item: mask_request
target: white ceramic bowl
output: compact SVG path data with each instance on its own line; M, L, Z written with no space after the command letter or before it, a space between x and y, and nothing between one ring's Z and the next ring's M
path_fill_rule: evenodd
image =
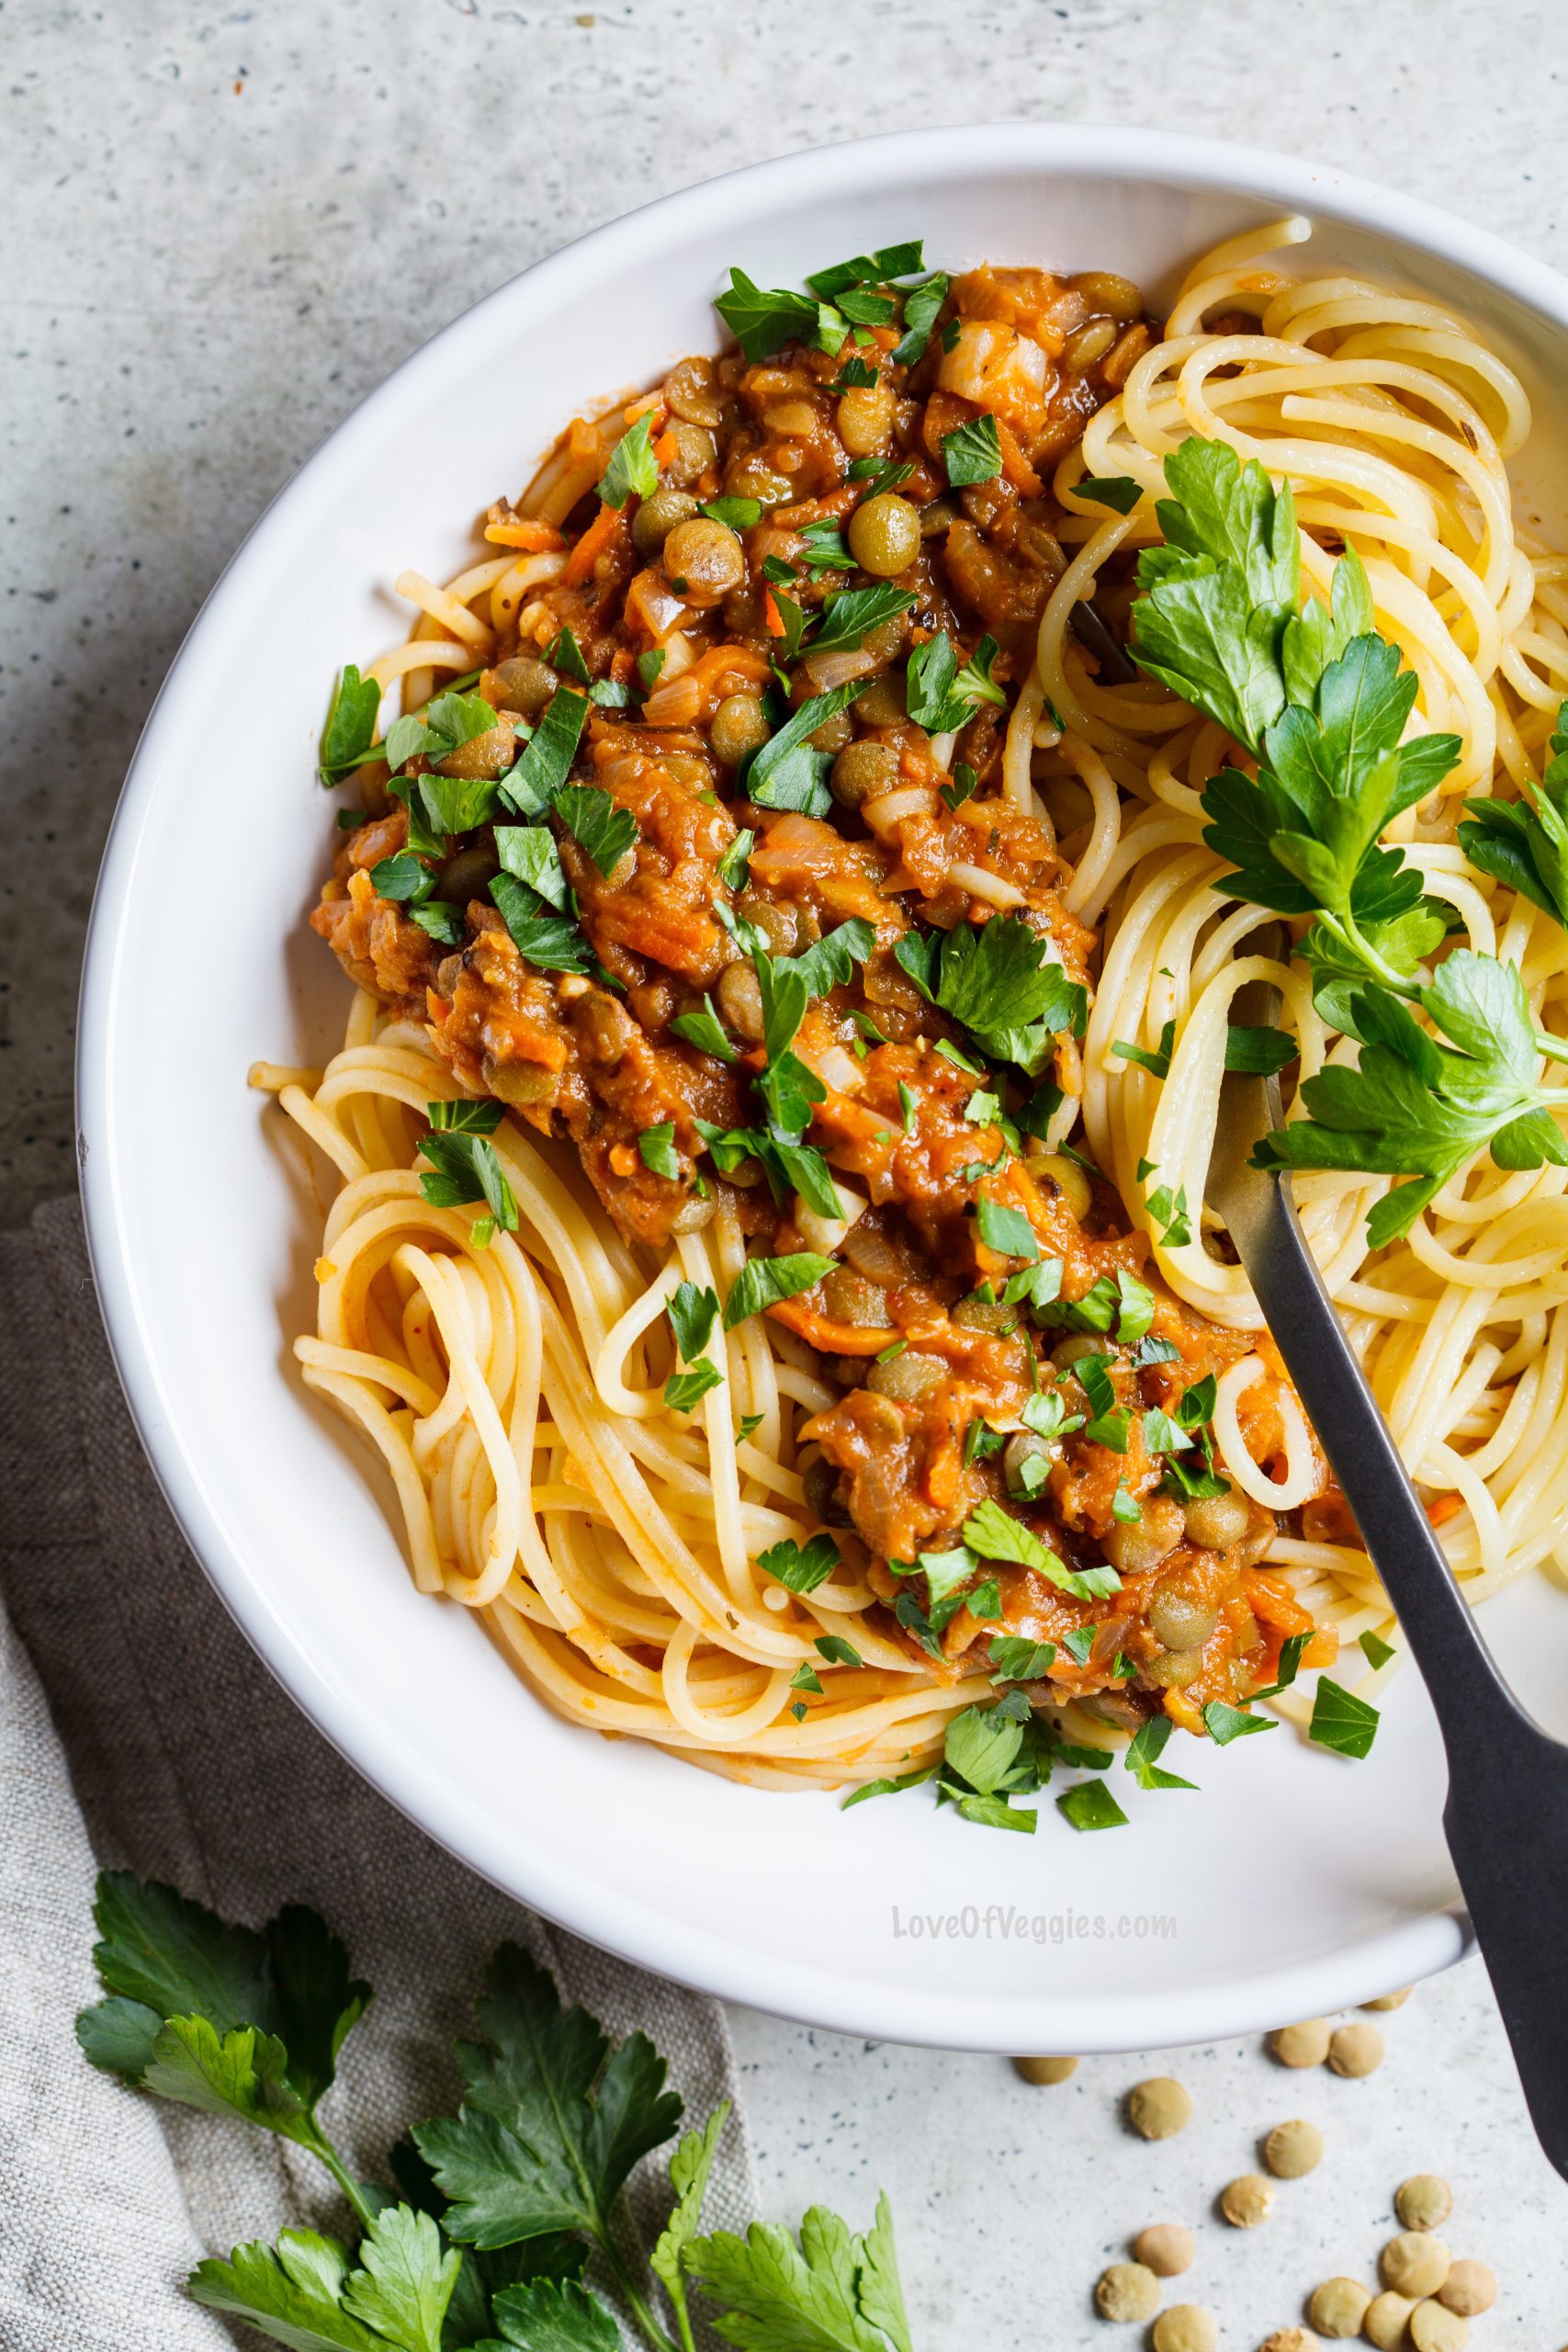
M346 985L302 922L330 852L330 802L312 778L313 744L335 666L372 656L407 626L386 584L407 563L440 579L464 560L468 518L519 484L565 418L717 339L710 301L732 260L766 284L919 232L933 263L1021 262L1122 271L1161 298L1190 258L1228 233L1298 209L1322 224L1299 263L1334 261L1435 293L1496 339L1542 401L1528 489L1548 513L1568 516L1556 391L1568 369L1568 284L1487 235L1375 187L1258 153L1151 132L1010 126L903 134L761 165L664 200L594 233L494 293L406 363L327 442L269 509L213 592L165 684L129 776L98 888L85 975L78 1080L91 1248L113 1343L141 1434L189 1541L240 1623L301 1707L387 1796L480 1872L584 1936L665 1973L761 2007L872 2036L1002 2051L1127 2049L1193 2041L1342 2007L1450 1963L1466 1943L1438 1822L1445 1774L1435 1723L1414 1675L1397 1685L1372 1758L1351 1765L1281 1736L1224 1751L1185 1743L1181 1764L1202 1793L1132 1797L1129 1829L1078 1838L1046 1802L1033 1839L978 1832L917 1794L842 1812L829 1797L765 1795L556 1721L460 1610L415 1595L367 1455L294 1377L288 1341L311 1320L318 1216L244 1073L252 1057L316 1060L340 1037ZM1503 1597L1486 1628L1531 1704L1563 1725L1568 1600L1534 1580Z

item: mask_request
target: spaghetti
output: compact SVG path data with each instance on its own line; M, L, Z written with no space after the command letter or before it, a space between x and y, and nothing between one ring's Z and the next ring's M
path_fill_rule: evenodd
M677 1000L635 955L687 871L665 859L628 933L626 858L607 873L561 841L584 930L612 969L549 979L556 1097L496 1059L498 957L513 1027L543 1022L537 978L488 908L436 945L377 884L416 839L374 755L357 773L372 807L321 922L358 983L344 1046L322 1072L254 1071L342 1179L321 1243L318 1331L296 1343L304 1379L366 1434L391 1476L417 1586L479 1611L536 1690L570 1718L771 1786L900 1779L939 1757L951 1724L1002 1679L987 1632L1057 1652L1021 1680L1055 1723L1135 1724L1156 1710L1198 1731L1205 1699L1247 1701L1294 1633L1310 1666L1366 1634L1398 1648L1397 1627L1213 1216L1156 1216L1150 1190L1201 1204L1235 995L1256 978L1279 989L1304 1076L1355 1057L1317 1012L1303 967L1258 950L1264 912L1226 894L1224 862L1203 842L1202 785L1232 754L1220 730L1156 683L1109 684L1070 625L1082 599L1121 624L1134 594L1129 556L1158 535L1150 497L1115 513L1082 487L1110 478L1158 496L1165 457L1190 434L1224 441L1294 487L1309 594L1347 548L1363 560L1380 628L1416 674L1420 718L1464 746L1440 797L1393 828L1472 944L1521 964L1538 1012L1568 997L1568 939L1545 915L1468 867L1455 837L1461 798L1535 781L1568 674L1568 563L1517 530L1504 469L1529 425L1522 388L1459 320L1359 280L1287 277L1269 257L1309 233L1291 220L1204 256L1157 334L1115 279L1032 280L1029 298L976 272L947 297L953 324L877 443L916 474L976 421L992 421L1001 491L946 563L972 605L1025 617L989 656L1004 689L923 731L898 707L821 736L892 751L880 789L852 799L853 854L792 884L818 938L913 891L938 937L1027 922L1089 1001L1081 1041L1060 1023L1028 1144L984 1109L986 1078L898 978L897 941L882 932L860 976L818 972L841 1019L797 1024L840 1214L759 1191L745 1162L695 1180L688 1102L663 1123L591 1069L579 1097L558 1092L567 1033L615 979L643 1028L665 1035ZM1568 1181L1558 1168L1506 1172L1480 1159L1443 1188L1401 1242L1370 1254L1364 1219L1389 1180L1325 1171L1295 1182L1309 1241L1461 1579L1476 1600L1554 1555L1568 1493ZM414 632L367 674L418 714L445 680L482 668L510 760L518 738L494 680L527 648L562 662L563 622L604 582L661 660L583 635L604 698L589 729L599 783L662 846L675 779L685 848L728 880L735 827L703 845L724 713L760 695L786 620L765 586L766 635L711 637L717 595L646 566L611 500L572 530L635 435L713 505L723 390L709 363L685 362L666 388L601 424L574 424L516 508L491 511L489 555L444 586L404 571ZM737 481L765 489L759 435L721 481L750 561L823 595L801 547L833 548L826 594L872 549L838 481L775 483L746 526ZM435 1107L491 1091L513 1106L489 1138L516 1215L513 1230L436 1197L420 1160ZM1071 1337L1043 1367L1090 1430L1066 1442L1027 1402L1043 1366L1001 1316L1032 1295L1014 1216L1066 1269L1050 1329L1104 1333L1100 1396ZM677 1296L729 1301L762 1244L869 1270L708 1330L687 1361L671 1317ZM939 1623L939 1571L987 1491L1040 1500L1045 1463L1058 1557L1043 1572L1026 1546L971 1557L968 1587ZM813 454L834 366L795 354L737 380L773 434ZM795 816L762 816L752 857L753 924L819 850ZM1224 1511L1159 1457L1197 1373ZM882 674L887 629L805 663L818 695ZM901 1487L875 1518L868 1498L922 1427L924 1517ZM944 1194L966 1186L970 1262L945 1264ZM661 769L657 808L620 711L635 695ZM1092 1318L1105 1284L1134 1299L1145 1267L1151 1322ZM428 765L484 785L481 738ZM923 646L951 611L922 591L909 628ZM1162 1555L1124 1537L1138 1514L1175 1531ZM487 976L481 1023L456 1035L474 970ZM684 1408L667 1400L683 1363L712 1367ZM860 331L891 381L896 327ZM1035 604L1023 594L1023 516L1032 516ZM732 1039L699 1084L734 1086ZM765 1087L778 1062L758 1030L750 1063ZM928 1436L936 1398L953 1424L947 1453ZM898 1127L927 1153L912 1191ZM1195 1647L1170 1634L1181 1603L1196 1613ZM652 1085L645 1039L622 1047Z

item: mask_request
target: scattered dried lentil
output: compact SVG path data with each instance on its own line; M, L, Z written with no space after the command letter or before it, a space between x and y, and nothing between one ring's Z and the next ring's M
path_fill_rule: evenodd
M1126 2117L1134 2131L1146 2139L1162 2140L1175 2135L1190 2120L1194 2104L1185 2086L1172 2077L1149 2078L1134 2086L1126 2097Z
M1323 2135L1315 2125L1305 2119L1293 2119L1274 2126L1261 2145L1263 2159L1269 2172L1280 2178L1299 2178L1313 2171L1322 2160L1324 2150Z
M1384 2286L1416 2301L1438 2293L1447 2280L1452 2258L1447 2246L1427 2233L1409 2230L1384 2245L1380 2259L1380 2271Z
M1325 2019L1316 2018L1277 2030L1268 2037L1268 2046L1278 2062L1290 2068L1304 2068L1322 2064L1327 2056L1330 2044L1330 2029Z
M1120 2323L1139 2323L1150 2320L1159 2306L1159 2286L1154 2273L1140 2263L1122 2263L1110 2266L1102 2274L1095 2289L1095 2302L1102 2318Z
M1314 2327L1320 2335L1336 2339L1352 2337L1361 2326L1371 2301L1369 2291L1358 2282L1341 2275L1324 2282L1313 2292L1308 2312Z
M1421 2174L1407 2178L1395 2192L1394 2205L1397 2215L1408 2230L1426 2232L1433 2230L1448 2218L1453 2208L1452 2189L1439 2176Z
M1220 2207L1224 2219L1235 2227L1248 2229L1258 2226L1267 2220L1273 2208L1276 2193L1270 2182L1259 2174L1250 2173L1232 2180L1221 2193Z
M1328 2063L1332 2070L1342 2076L1359 2078L1371 2075L1382 2062L1386 2051L1383 2039L1377 2028L1368 2023L1354 2021L1336 2029L1330 2040L1328 2049Z
M1468 2317L1479 2314L1491 2307L1496 2296L1496 2278L1486 2264L1472 2258L1461 2258L1452 2264L1443 2286L1438 2290L1438 2300L1451 2312L1460 2316Z
M1190 2233L1180 2224L1162 2223L1145 2228L1132 2244L1134 2258L1159 2278L1178 2276L1190 2267L1195 2256L1195 2244Z
M1055 2085L1067 2080L1076 2071L1079 2062L1076 2055L1016 2055L1011 2062L1015 2070L1025 2082L1037 2086Z

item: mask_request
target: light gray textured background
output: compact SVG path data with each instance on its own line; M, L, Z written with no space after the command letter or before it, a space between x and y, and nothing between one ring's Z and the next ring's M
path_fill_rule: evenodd
M5 98L4 567L9 616L0 649L7 854L0 867L0 1172L7 1223L71 1181L70 1063L79 952L101 840L149 701L209 585L265 503L341 415L434 329L529 262L635 203L749 160L889 128L1018 117L1170 126L1282 148L1361 172L1455 208L1561 266L1568 265L1568 6L1433 0L624 0L592 13L568 0L265 0L230 7L145 0L93 7L11 0L0 7ZM1399 2177L1436 2166L1461 2193L1451 2243L1495 2263L1504 2292L1472 2343L1547 2352L1568 2337L1568 2195L1534 2148L1483 1976L1471 1963L1388 2018L1389 2064L1368 2084L1282 2075L1249 2042L1153 2062L1093 2060L1063 2089L1029 2091L999 2063L865 2045L737 2014L771 2211L793 2214L815 2196L865 2212L879 2181L894 2194L921 2352L1062 2352L1102 2339L1088 2290L1127 2232L1154 2218L1183 2218L1200 2233L1200 2265L1180 2290L1216 2311L1226 2352L1257 2345L1328 2271L1370 2276ZM1246 2236L1213 2218L1212 2200L1271 2121L1297 2112L1323 2122L1331 2154L1314 2179L1284 2186L1272 2221ZM1180 2141L1148 2148L1117 2128L1116 2097L1140 2073L1171 2066L1194 2088L1199 2116ZM243 839L215 750L210 811L216 886ZM985 1946L976 1946L972 1998L985 2000Z

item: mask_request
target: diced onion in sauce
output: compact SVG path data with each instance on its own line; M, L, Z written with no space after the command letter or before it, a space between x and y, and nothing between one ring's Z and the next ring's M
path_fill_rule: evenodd
M866 1199L843 1184L835 1182L834 1188L843 1215L836 1219L827 1217L813 1209L797 1194L795 1204L794 1222L809 1250L830 1255L841 1247L852 1227L868 1207Z
M908 786L880 796L863 806L862 813L867 825L877 833L887 831L907 818L933 813L936 795L927 786Z
M963 862L955 862L947 868L946 879L953 886L966 892L973 898L999 908L1020 907L1026 903L1025 895L1020 888L987 869Z
M878 667L876 657L862 649L847 649L806 658L802 665L810 681L814 693L822 693L871 673Z

